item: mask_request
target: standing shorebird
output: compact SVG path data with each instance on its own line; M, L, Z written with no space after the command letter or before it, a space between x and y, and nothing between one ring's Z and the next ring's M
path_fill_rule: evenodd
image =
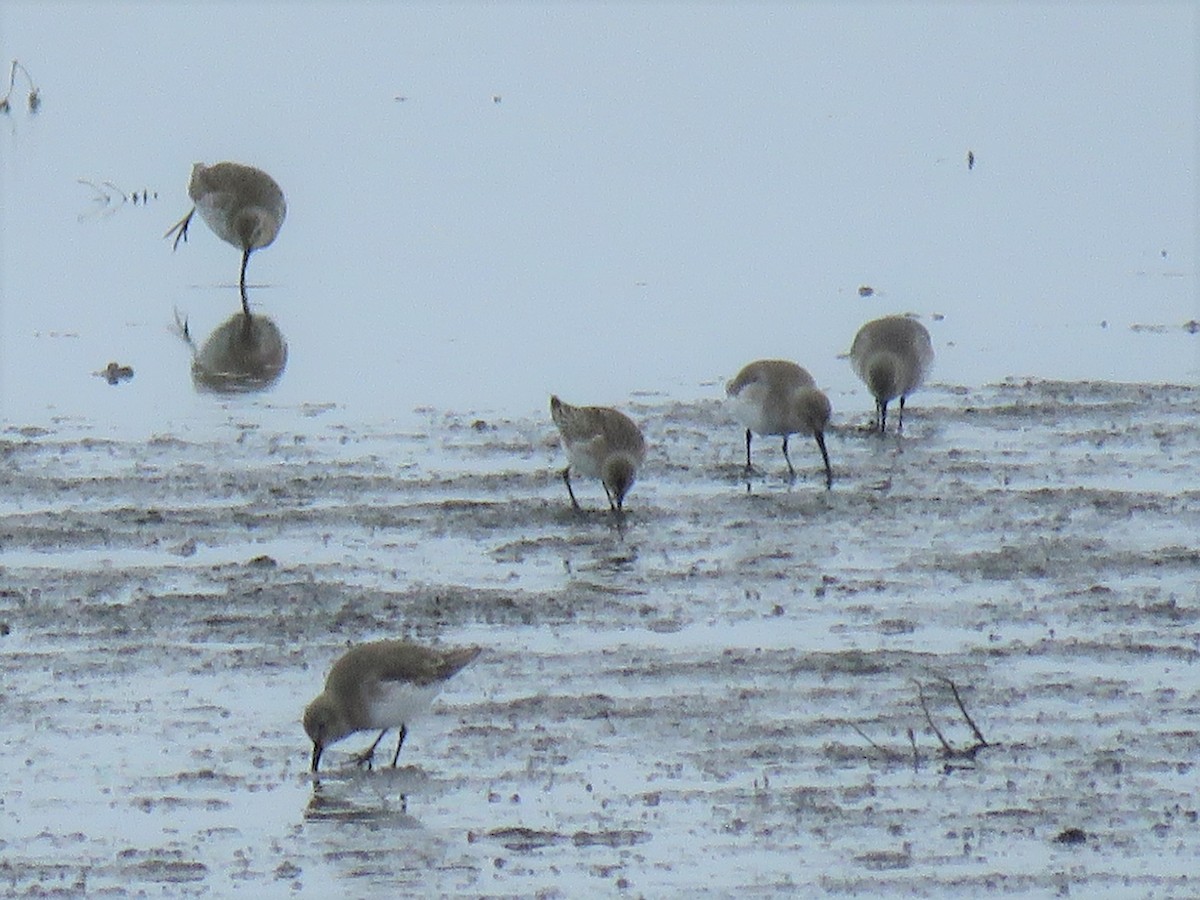
M857 333L850 352L853 367L875 398L880 433L885 433L888 402L898 397L900 410L897 431L901 430L906 397L921 385L933 362L934 352L928 330L916 320L902 316L889 316L866 323Z
M817 388L811 375L801 366L786 360L759 360L746 365L726 387L727 395L731 398L736 418L746 429L746 472L751 472L751 450L752 434L767 435L782 435L784 456L790 474L794 479L795 471L788 455L788 435L795 433L812 434L824 460L827 490L832 485L832 473L824 436L831 414L831 405L826 395Z
M169 230L164 237L175 235L173 249L186 240L191 219L197 211L215 234L224 241L242 250L239 284L244 312L249 313L245 281L248 260L252 251L268 246L274 241L285 218L287 209L284 195L275 180L260 169L231 162L222 162L210 166L200 163L194 164L187 193L194 203L193 209Z
M371 766L375 750L389 729L399 727L399 740L391 764L395 767L407 733L407 723L427 709L446 681L474 660L482 650L478 647L444 650L430 649L400 640L384 640L356 646L337 660L330 671L323 692L306 707L303 719L304 728L313 743L311 770L316 773L325 747L357 731L381 729L380 734L368 749L355 756L356 764Z
M568 456L568 464L562 472L574 509L580 509L570 482L571 469L586 477L597 477L601 479L612 509L622 512L624 498L634 482L637 469L645 458L645 444L643 436L637 425L621 412L607 407L577 407L564 403L556 395L550 399L551 415L559 431Z

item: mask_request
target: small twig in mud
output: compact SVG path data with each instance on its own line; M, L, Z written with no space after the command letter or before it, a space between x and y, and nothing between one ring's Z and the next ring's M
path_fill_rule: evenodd
M944 736L933 721L926 702L923 686L919 681L916 682L918 690L918 700L928 725L938 739L942 747L942 757L946 759L963 759L974 760L979 751L991 745L986 740L977 726L968 713L955 683L949 678L941 677L940 680L950 687L959 709L976 739L976 743L969 747L958 749L954 748Z
M8 113L11 108L10 99L15 86L15 80L18 69L24 75L29 85L28 108L31 113L36 113L40 106L40 92L34 83L28 71L19 61L14 59L10 71L10 84L4 97L0 99L0 113Z
M940 681L949 686L959 710L974 736L975 744L961 749L954 747L932 718L923 683L917 679L911 679L916 686L918 703L929 728L936 737L941 748L938 754L943 760L974 760L981 749L992 746L984 737L980 729L968 712L957 685L947 677L937 676ZM857 724L850 722L850 727L888 762L901 761L905 758L903 754L884 747L873 741ZM910 726L906 731L911 750L911 757L914 771L918 771L922 762L914 729Z
M889 750L873 741L855 722L849 722L851 728L875 750L883 756L887 761L898 761L902 759L901 755Z
M922 684L918 681L916 681L918 692L918 700L925 717L926 721L933 732L938 739L943 749L943 755L949 756L954 753L953 747L949 743L933 721L927 705Z
M989 745L982 733L970 716L965 707L956 684L950 679L943 676L941 680L949 686L951 690L957 705L965 720L971 729L977 741L978 748L987 747Z

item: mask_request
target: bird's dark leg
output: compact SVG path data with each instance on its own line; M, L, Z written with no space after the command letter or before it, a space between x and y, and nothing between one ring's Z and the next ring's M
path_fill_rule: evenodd
M243 253L240 272L239 283L241 298L244 312L248 317L250 314L245 282L246 269L249 257L251 253L251 248L246 248Z
M190 212L164 234L164 238L169 237L175 233L175 240L173 244L173 251L176 249L181 240L186 242L189 224L195 212L195 206Z
M902 394L899 400L899 414L897 428L897 432L902 431L903 413L905 405L905 398Z
M745 436L746 446L746 470L748 474L752 470L751 459L751 450L752 434L751 430L747 427Z
M790 459L788 452L788 435L783 435L783 454L788 467L789 474L791 478L795 479L795 471Z
M387 729L383 729L380 733L371 746L361 753L357 754L354 758L355 764L361 766L366 765L368 769L372 769L372 763L375 751L378 745L386 733Z
M581 508L573 492L569 476L570 468L568 465L562 472L562 477L567 487L573 507L577 510Z
M611 510L615 511L619 510L619 504L615 501L612 493L607 485L602 482Z
M879 430L881 434L886 433L886 423L887 401L883 400L878 400L877 405L879 424Z
M394 756L392 762L392 768L396 768L399 755L407 734L406 725L402 724L399 731L399 738Z

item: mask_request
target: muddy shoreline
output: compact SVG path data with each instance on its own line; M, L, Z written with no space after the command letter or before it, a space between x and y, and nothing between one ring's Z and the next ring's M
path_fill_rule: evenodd
M558 475L563 461L550 422L433 412L423 429L353 428L316 414L240 407L215 431L169 430L145 442L103 437L91 422L8 430L0 436L1 741L0 888L5 896L297 894L367 895L407 889L432 895L575 896L585 892L751 894L1047 894L1068 891L1159 897L1192 896L1200 847L1194 767L1200 745L1200 574L1199 391L1185 386L1014 381L976 389L938 384L913 398L902 439L865 433L866 410L837 409L829 444L836 481L827 493L812 442L791 443L799 478L789 486L777 446L763 440L749 485L741 474L739 433L722 404L645 396L625 407L645 429L650 457L617 529L596 483L576 487L586 513L573 513ZM348 769L354 739L330 748L330 773L313 786L299 714L345 644L387 635L488 647L412 730L396 772ZM969 760L943 759L931 721L957 749L975 741L944 679L952 680L989 745Z

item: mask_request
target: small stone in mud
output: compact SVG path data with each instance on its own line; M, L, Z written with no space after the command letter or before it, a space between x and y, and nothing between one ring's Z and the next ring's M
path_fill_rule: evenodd
M277 566L277 562L271 557L265 554L253 558L248 562L247 566L258 568L273 568Z
M115 385L133 378L133 367L121 365L115 362L110 362L105 368L93 374L104 378L111 385Z
M7 636L11 634L11 628L8 622L0 622L0 637Z
M289 861L285 860L275 870L274 875L276 879L293 879L299 876L303 870L300 867Z
M915 632L917 628L917 624L911 620L900 618L893 619L884 619L878 622L877 628L882 634L889 635L897 635L910 634Z
M1075 827L1071 827L1063 830L1052 840L1056 843L1071 845L1085 843L1087 838L1086 832L1079 828Z

